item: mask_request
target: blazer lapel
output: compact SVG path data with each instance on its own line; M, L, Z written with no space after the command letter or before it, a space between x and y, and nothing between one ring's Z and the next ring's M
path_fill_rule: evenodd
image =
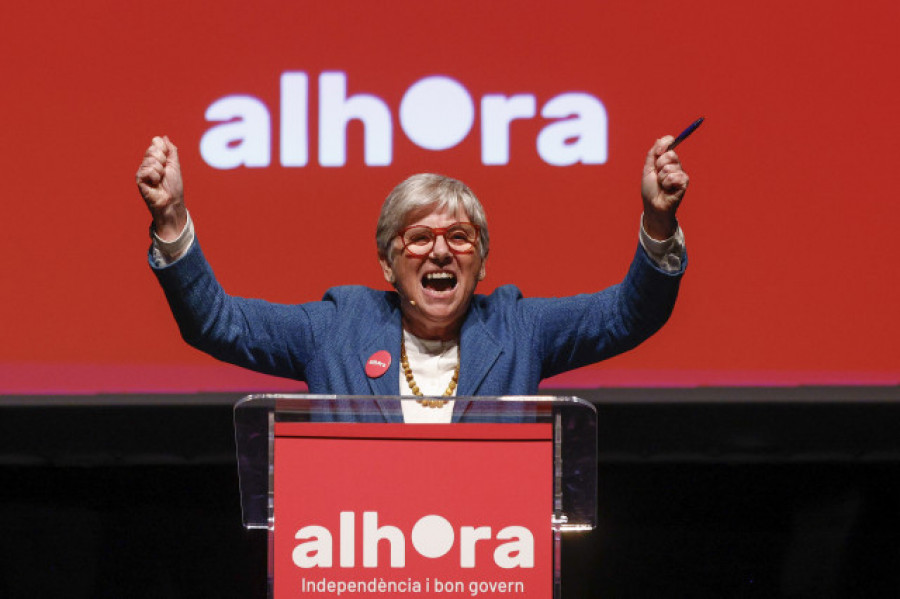
M368 385L385 420L389 422L403 422L399 399L399 356L401 325L399 306L393 306L383 317L382 321L373 323L370 329L372 333L359 353L359 367L364 370L369 358L378 351L385 350L391 354L391 362L386 372L378 378L367 377ZM460 375L457 396L463 398L476 395L483 381L502 353L501 346L487 330L477 310L473 308L468 315L461 330L460 349ZM455 402L453 419L456 423L470 408L472 402L461 399Z
M389 422L402 422L402 413L399 402L396 398L399 394L399 355L401 328L399 309L395 308L386 314L382 322L374 323L371 328L372 334L359 353L360 368L364 370L370 358L378 351L385 350L390 354L391 359L387 370L383 375L374 378L366 375L367 381L372 395L376 396L375 402L378 406L385 420Z
M481 319L477 310L474 307L464 322L461 332L460 347L460 375L457 395L461 397L468 397L476 395L483 381L502 353L502 347L489 332ZM470 410L472 401L457 401L454 407L453 421L458 422L466 412Z

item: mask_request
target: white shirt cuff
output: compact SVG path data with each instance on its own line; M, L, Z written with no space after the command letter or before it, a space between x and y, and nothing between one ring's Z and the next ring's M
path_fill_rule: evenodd
M658 267L667 272L676 272L681 269L685 250L685 237L679 224L676 231L669 239L661 241L656 240L649 236L644 228L642 215L640 230L640 241L645 251Z
M158 237L152 225L150 228L150 233L152 241L151 253L154 263L157 267L165 267L175 262L189 250L195 240L194 227L188 211L186 224L182 231L176 239L172 241L165 241Z

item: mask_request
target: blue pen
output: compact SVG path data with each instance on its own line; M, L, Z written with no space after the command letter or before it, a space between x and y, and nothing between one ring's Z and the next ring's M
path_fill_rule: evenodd
M671 151L676 147L695 131L704 121L704 116L695 121L677 136L674 140L668 147L666 151Z

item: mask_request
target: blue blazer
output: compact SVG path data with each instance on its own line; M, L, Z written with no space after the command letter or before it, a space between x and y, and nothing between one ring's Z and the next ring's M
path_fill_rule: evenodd
M401 314L398 293L355 286L330 288L321 301L290 305L229 296L221 289L196 240L188 252L173 264L161 268L150 263L163 288L185 342L221 360L264 373L306 381L311 394L398 396L399 392L399 351L401 340ZM457 396L535 395L542 379L605 359L634 347L658 330L671 314L687 259L679 272L668 273L658 268L639 245L624 281L596 293L560 298L524 298L516 287L506 284L488 295L475 294L460 333L460 370ZM365 374L366 361L378 350L387 350L393 358L385 374L374 379ZM400 421L398 401L384 406L385 418ZM453 420L457 420L467 408L460 403Z

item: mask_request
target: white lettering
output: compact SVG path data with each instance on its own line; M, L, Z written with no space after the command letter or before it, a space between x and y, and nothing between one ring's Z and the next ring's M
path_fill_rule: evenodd
M406 538L399 528L387 525L379 526L378 512L369 511L362 514L362 540L363 566L367 568L378 567L380 541L387 541L389 546L391 568L403 568L406 564ZM456 537L453 526L447 519L438 515L432 514L421 517L413 526L411 534L413 547L422 557L434 559L447 555L453 547ZM493 557L496 566L506 568L534 568L534 536L528 528L521 526L508 526L501 529L494 538L498 541L507 541L494 546ZM326 527L311 525L298 530L294 538L303 541L293 548L292 561L300 568L331 567L333 560L333 542L331 533ZM492 540L492 529L488 526L463 526L459 528L460 564L461 568L475 568L477 560L476 543ZM342 568L355 568L356 530L356 513L352 511L342 511L339 518L339 563Z
M392 159L392 122L391 113L384 101L374 95L360 94L347 98L347 75L339 72L321 73L319 80L319 161L322 166L344 166L346 162L346 131L349 121L356 119L361 120L365 128L364 139L364 161L369 166L385 166L390 164Z
M514 581L510 582L504 581L470 581L468 590L470 595L474 597L480 594L491 593L514 593L519 594L524 593L525 589L524 581Z
M461 546L460 551L460 564L462 568L474 568L476 563L475 546L478 540L485 540L491 538L491 528L486 526L478 527L464 526L461 528L460 541Z
M224 97L210 105L205 114L206 121L223 123L210 128L202 137L200 143L200 154L210 166L221 169L230 169L243 165L249 167L269 167L271 149L270 136L270 116L266 105L258 99L250 96L235 95Z
M327 528L320 526L307 526L302 528L296 533L295 538L299 540L308 539L312 540L298 544L292 552L292 559L295 565L301 568L321 567L326 568L332 566L332 537Z
M417 521L412 530L412 543L417 552L426 557L431 558L441 557L449 552L453 545L455 536L452 525L444 518L438 515L427 515Z
M290 167L302 167L308 165L308 116L309 112L308 103L308 78L306 74L301 72L284 72L281 77L281 97L280 161L283 166Z
M398 527L386 525L382 527L378 527L378 512L363 512L363 566L371 569L378 566L378 541L387 539L390 549L391 567L405 567L405 537Z
M494 552L494 561L499 567L508 569L517 567L528 568L534 567L534 540L531 531L521 526L508 526L499 531L496 538L500 540L516 539L498 546Z
M481 125L482 137L481 141L482 153L482 162L487 165L504 165L509 163L510 138L509 131L511 122L516 119L529 119L535 117L536 101L533 95L520 94L510 97L499 95L487 95L482 98L481 106L482 116Z
M340 566L346 568L355 567L355 516L354 512L340 512Z
M413 84L403 96L400 106L400 118L401 126L409 139L424 149L435 150L444 150L454 147L467 136L474 122L475 112L471 97L464 86L452 78L441 76L430 76L422 79Z
M393 111L383 99L373 94L348 95L348 75L343 72L322 72L318 80L318 164L327 167L343 167L348 161L348 129L352 121L359 121L362 127L363 159L367 166L389 166L393 160ZM431 75L414 82L403 94L398 109L398 117L403 132L417 147L433 151L447 150L461 143L471 133L476 117L476 105L471 94L461 82L447 76ZM229 95L214 101L205 113L206 120L215 124L204 133L200 141L200 152L205 162L216 169L270 166L273 130L269 108L258 98L247 95ZM602 101L588 94L571 92L554 96L540 110L540 116L550 121L539 132L535 141L537 153L544 162L556 166L605 163L608 158L608 116ZM285 71L280 77L280 108L278 112L279 160L283 167L306 167L310 162L310 120L311 116L309 75L301 71ZM513 121L536 118L538 108L535 94L521 93L516 95L486 94L479 101L481 162L486 165L509 165Z
M548 125L538 134L537 145L538 153L545 162L557 166L568 166L580 162L586 164L601 164L607 162L608 150L608 120L605 108L601 102L588 94L580 93L570 93L557 96L549 101L542 109L541 116L548 118L562 118L566 119Z
M437 578L434 581L435 593L460 593L464 592L465 588L462 581L443 581Z

